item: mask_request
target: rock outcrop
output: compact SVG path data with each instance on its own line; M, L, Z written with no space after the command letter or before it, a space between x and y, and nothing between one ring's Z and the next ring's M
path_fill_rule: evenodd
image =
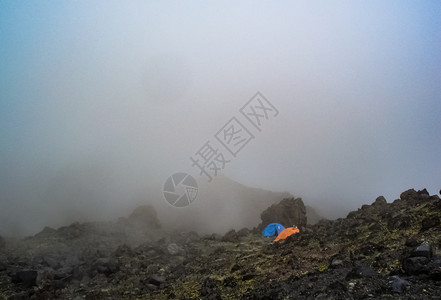
M157 214L155 210L152 206L148 205L144 205L136 208L128 218L120 218L119 222L123 224L130 225L136 227L142 228L143 227L147 228L156 229L161 227Z
M430 195L425 191L407 190L400 198L389 204L384 197L379 197L370 205L364 205L356 211L349 213L348 217L335 220L322 220L314 225L306 225L305 230L279 242L263 237L260 231L244 229L237 232L233 230L222 236L216 235L201 237L192 232L154 230L155 240L149 239L147 235L137 235L139 244L131 246L125 244L128 231L134 227L118 224L76 224L56 230L47 229L39 236L30 237L19 241L10 241L0 253L0 299L73 299L77 298L94 299L114 298L123 299L368 299L441 299L439 285L441 278L441 224L441 199L435 195ZM275 217L278 208L268 209Z
M306 226L307 223L306 208L301 198L286 198L276 204L271 205L270 207L261 213L261 218L262 222L259 226L260 231L261 230L271 223L279 223L286 227L290 227L294 225L301 227Z

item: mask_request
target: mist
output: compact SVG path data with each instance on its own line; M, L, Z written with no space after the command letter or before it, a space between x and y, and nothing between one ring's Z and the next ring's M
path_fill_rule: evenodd
M235 157L224 153L230 161L219 173L247 186L297 195L327 218L340 217L383 194L390 203L408 188L427 189L433 195L441 189L441 118L441 3L434 1L343 1L337 2L299 1L182 2L178 1L144 2L90 1L60 2L1 1L0 7L0 235L33 235L47 225L57 227L76 221L112 220L129 214L136 205L151 204L170 227L191 209L199 214L198 226L226 230L230 224L240 224L241 211L246 210L226 192L225 201L190 159L208 141L215 141L215 134L233 117L241 117L240 110L258 91L278 110L277 116L266 119L260 131L245 122L254 137ZM175 208L165 201L162 191L165 180L177 171L191 174L198 182L201 196L185 208ZM213 217L217 210L226 215Z

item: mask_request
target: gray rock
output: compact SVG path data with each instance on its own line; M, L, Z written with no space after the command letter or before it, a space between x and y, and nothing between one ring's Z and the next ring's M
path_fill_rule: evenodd
M165 277L161 276L157 274L154 274L147 277L146 282L147 284L151 284L155 286L159 286L163 283L165 282Z
M406 289L409 284L406 280L402 279L398 276L394 275L395 276L391 276L391 290L394 292L400 293L406 290Z
M404 270L409 274L411 275L423 273L428 270L427 269L427 264L429 263L429 259L426 257L411 257L407 259L406 260L404 266Z
M340 268L344 266L343 260L339 259L335 259L331 262L330 267L333 268Z
M431 245L426 241L425 241L419 245L411 254L410 257L425 257L429 259L432 257L432 253L433 254Z
M172 243L167 246L167 250L170 255L183 255L185 254L185 250L181 247L175 243Z

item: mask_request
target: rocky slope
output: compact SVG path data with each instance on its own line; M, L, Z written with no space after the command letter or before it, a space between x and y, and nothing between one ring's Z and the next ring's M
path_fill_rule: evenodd
M437 195L431 196L425 191L408 190L392 203L388 203L381 196L371 205L365 205L343 218L331 221L323 220L314 225L308 225L298 234L275 244L272 238L264 238L258 230L231 231L223 236L214 234L201 237L193 232L166 232L153 226L135 230L130 222L83 224L76 224L56 230L48 228L34 237L18 241L5 239L5 244L0 249L0 298L21 299L85 299L336 299L381 299L386 298L409 299L441 299L441 285L441 200ZM137 224L141 218L137 215Z

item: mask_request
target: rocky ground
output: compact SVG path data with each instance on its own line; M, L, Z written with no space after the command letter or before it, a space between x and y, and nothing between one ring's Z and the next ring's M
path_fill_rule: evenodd
M231 231L223 236L216 235L200 236L193 232L166 232L161 229L154 213L148 207L140 208L130 216L117 222L74 224L57 230L49 228L32 237L20 240L0 237L0 298L15 299L245 299L441 299L441 200L437 195L431 196L425 191L408 190L391 204L381 196L371 205L364 205L344 218L331 221L323 220L314 225L303 226L300 233L275 244L272 238L263 238L259 229Z

